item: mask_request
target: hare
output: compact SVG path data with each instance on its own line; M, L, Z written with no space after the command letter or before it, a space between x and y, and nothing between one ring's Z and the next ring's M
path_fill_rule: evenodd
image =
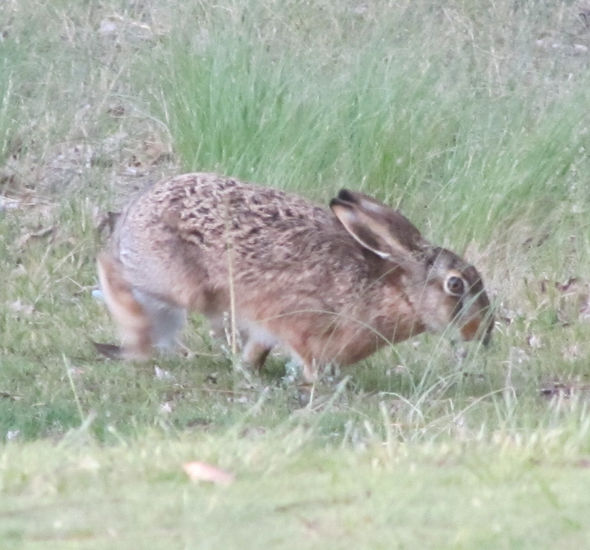
M442 331L450 325L456 325L464 339L480 338L487 343L493 325L489 303L478 271L451 251L431 245L404 215L361 193L343 190L331 201L329 211L298 196L209 173L184 174L156 184L131 201L118 220L109 247L98 256L98 273L105 301L120 330L124 347L102 345L102 350L123 358L146 359L155 348L171 349L188 310L201 312L218 332L223 326L224 314L231 312L237 330L245 336L244 360L255 368L261 368L270 350L278 345L302 363L305 380L314 381L319 367L331 363L346 366L367 357L385 344L398 342L427 331Z

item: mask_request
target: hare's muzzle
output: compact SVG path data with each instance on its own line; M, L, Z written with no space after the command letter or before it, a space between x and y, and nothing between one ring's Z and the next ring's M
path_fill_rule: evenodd
M460 330L463 340L474 340L480 338L483 344L487 346L489 344L491 337L491 333L493 326L493 320L489 320L487 316L483 319L473 319L461 326Z
M460 326L460 331L463 339L468 341L478 339L486 346L489 344L494 324L494 318L490 310L489 302L485 296L480 294L479 301L481 307L475 316L470 318Z
M462 312L464 316L461 321L462 316L459 312L458 319L461 335L464 340L479 340L486 346L489 344L494 324L494 317L491 306L486 292L482 289L479 293L472 297L471 301L466 303L461 299L463 305Z

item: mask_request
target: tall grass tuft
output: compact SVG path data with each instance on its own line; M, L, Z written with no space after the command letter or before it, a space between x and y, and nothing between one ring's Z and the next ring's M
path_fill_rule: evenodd
M459 2L426 10L426 3L388 3L383 6L314 4L303 18L304 5L295 1L279 9L273 2L258 2L251 9L237 0L227 10L214 9L186 18L191 22L158 50L160 68L147 85L156 114L166 123L185 170L215 170L268 184L293 188L322 200L343 185L373 193L403 210L436 238L460 250L474 239L481 245L519 239L523 244L539 226L555 237L554 225L560 223L556 238L563 239L563 233L579 231L589 191L579 178L590 169L590 117L587 107L590 96L586 58L576 58L569 50L545 49L538 42L547 26L565 34L579 23L542 3L501 2L475 10L471 3ZM516 23L504 28L498 24L509 17Z

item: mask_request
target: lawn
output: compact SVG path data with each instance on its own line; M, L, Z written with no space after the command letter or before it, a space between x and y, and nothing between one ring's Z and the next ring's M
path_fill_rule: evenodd
M590 537L590 179L590 13L578 2L454 0L450 2L222 0L216 3L167 0L86 2L6 0L0 10L0 548L563 548L582 547ZM213 341L201 317L191 317L178 354L138 364L112 361L98 356L91 341L116 342L115 328L97 294L95 256L109 236L108 220L134 192L164 177L191 170L213 171L293 191L325 206L341 187L362 190L401 210L430 240L464 255L482 274L498 316L490 347L455 342L449 335L425 335L389 348L360 363L323 377L307 402L285 371L285 359L274 355L262 374L243 372L225 344ZM233 481L191 479L184 467L195 460L220 468Z

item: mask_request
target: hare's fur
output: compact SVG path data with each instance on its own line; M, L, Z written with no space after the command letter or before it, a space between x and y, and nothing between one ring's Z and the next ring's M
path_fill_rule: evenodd
M487 335L491 326L487 310L489 305L478 272L450 251L430 245L404 216L364 195L343 190L331 204L331 210L321 208L296 195L208 173L186 174L158 183L131 202L120 217L108 248L98 256L99 278L108 308L119 326L123 342L122 355L131 358L147 358L154 348L171 348L189 310L198 311L208 318L215 332L222 332L224 315L234 314L237 328L245 339L244 359L260 368L270 350L277 344L302 361L306 378L314 379L317 366L331 362L346 365L362 359L386 343L400 341L427 330L440 331L456 320L466 338ZM449 292L447 281L453 276L465 282L465 291L461 296Z

